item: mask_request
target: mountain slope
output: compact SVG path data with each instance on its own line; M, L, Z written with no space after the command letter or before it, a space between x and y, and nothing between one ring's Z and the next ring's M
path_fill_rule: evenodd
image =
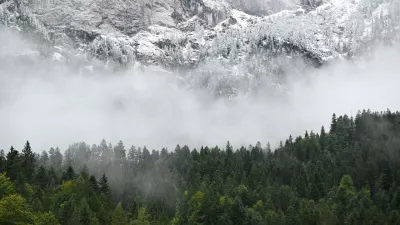
M17 1L0 1L0 21L7 26L21 30L27 30L36 35L38 40L52 46L45 50L56 59L82 56L86 64L90 65L93 57L105 62L126 65L157 65L169 68L192 68L217 59L221 64L249 66L249 61L274 67L276 56L290 57L304 58L315 66L340 58L356 58L369 52L373 44L389 44L398 39L400 15L400 3L396 0L335 0L323 2L309 1L297 4L267 1L258 4L268 9L259 10L253 16L240 10L252 13L256 12L237 1L194 0L138 1L113 0L109 1L96 0L88 1L34 1L22 2ZM266 70L262 67L257 69Z

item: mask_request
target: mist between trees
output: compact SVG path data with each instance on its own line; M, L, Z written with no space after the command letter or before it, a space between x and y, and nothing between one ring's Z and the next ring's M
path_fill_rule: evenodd
M364 108L375 110L395 109L399 107L398 51L396 47L380 49L367 59L357 62L340 62L315 70L306 70L286 76L282 83L271 84L269 78L261 78L260 86L231 100L213 95L221 87L219 77L211 81L211 89L203 90L177 81L175 74L152 71L131 71L121 74L89 74L42 60L16 39L0 36L6 40L7 51L0 51L0 144L6 151L0 151L0 224L218 224L400 224L399 155L400 114L388 110L381 113L357 110ZM104 140L96 145L88 145L103 138L118 144L113 145ZM28 141L24 147L16 145L24 143L25 139L32 141L33 148ZM208 67L209 72L217 71L216 67ZM339 114L333 115L329 124L328 119L333 111ZM68 145L78 140L88 141ZM242 82L240 75L235 82Z
M178 145L173 151L131 147L126 149L122 141L113 146L104 140L98 145L90 146L84 142L73 144L62 155L59 149L52 148L39 154L33 152L29 141L20 152L12 147L8 153L0 152L0 224L186 224L378 224L399 224L400 189L398 185L400 181L400 113L388 111L378 113L364 110L353 117L333 115L329 129L321 128L319 132L307 132L303 135L286 139L273 151L269 145L263 148L260 142L253 146L234 148L229 142L223 147L203 147L196 149Z

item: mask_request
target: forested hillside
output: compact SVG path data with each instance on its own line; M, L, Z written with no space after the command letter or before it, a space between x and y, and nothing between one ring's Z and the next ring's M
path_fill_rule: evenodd
M302 224L306 225L319 224L400 224L400 113L362 111L354 117L333 115L330 128L307 132L301 137L290 137L274 150L268 144L264 146L260 144L234 149L229 143L224 147L204 147L196 149L178 145L175 150L149 150L145 147L139 148L134 147L126 148L121 140L115 147L103 140L99 145L90 146L83 142L72 145L62 154L58 147L35 155L28 141L21 151L12 148L0 153L0 225L27 224L48 225L109 224L117 225L132 224L194 224L238 225L275 224Z

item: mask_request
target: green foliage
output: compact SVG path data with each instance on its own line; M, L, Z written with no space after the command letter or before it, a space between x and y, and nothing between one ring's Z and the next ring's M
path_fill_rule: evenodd
M5 173L1 173L0 176L0 199L8 195L15 194L16 191L15 190L14 184L11 182L10 178L6 177L6 175Z
M22 174L26 180L31 182L34 176L33 176L35 172L35 160L36 162L35 156L31 148L29 141L27 141L22 151L21 158L22 168Z
M71 167L73 166L70 166L66 169L68 170L63 174L62 180L66 181L70 180L74 180L72 179L76 178L75 172L73 168Z
M3 149L1 149L0 152L0 173L3 173L5 170L6 162L6 158L5 153Z
M103 140L99 145L90 146L83 142L71 145L63 156L58 148L51 148L48 153L34 154L28 141L21 154L13 148L6 154L0 150L0 224L9 225L19 224L100 225L126 224L135 225L201 225L251 225L259 224L288 225L292 224L301 225L376 224L400 224L400 130L400 113L363 111L358 113L355 118L333 115L328 133L323 126L319 134L310 131L299 137L290 136L273 151L268 143L265 150L262 144L236 149L228 142L225 151L217 146L190 150L188 146L178 146L170 153L166 149L149 151L146 147L142 148L131 147L126 158L125 148L121 140L115 147Z
M6 169L7 175L12 181L16 181L19 175L20 175L20 171L21 167L20 160L19 152L12 147L11 147L9 152L7 153L5 171Z
M51 212L47 212L45 213L38 213L35 217L35 225L60 225L59 221L58 220L55 215Z
M283 224L283 221L281 217L278 213L273 210L268 210L266 213L265 219L265 223L269 225L278 225Z
M129 225L129 220L127 215L125 211L122 207L122 205L120 201L115 209L113 214L112 217L112 225Z
M33 224L34 220L34 217L29 206L24 198L19 195L17 195L13 194L5 197L0 200L0 224L5 225L14 225L14 224L18 225Z
M147 212L146 208L143 207L139 209L137 218L132 221L131 224L132 225L150 225L150 216Z
M189 201L188 206L189 204L188 215L188 220L189 224L202 224L202 212L204 197L204 193L200 192L202 191L197 191L191 198Z
M107 196L110 194L110 187L108 183L108 180L105 174L103 172L103 176L101 178L99 182L99 187L100 185L99 189L100 193Z
M353 183L353 181L350 175L345 175L341 178L340 185L339 187L345 191L351 194L354 194L355 193L355 189Z
M49 182L49 178L47 174L46 169L42 166L41 166L38 171L36 175L35 179L37 183L41 188L45 188Z

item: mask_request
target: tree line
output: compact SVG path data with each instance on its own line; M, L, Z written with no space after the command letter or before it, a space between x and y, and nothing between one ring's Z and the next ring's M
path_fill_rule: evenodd
M125 147L122 141L114 146L102 139L100 144L90 146L84 142L72 144L62 154L59 148L52 148L39 154L33 152L28 141L20 152L12 147L7 152L0 150L0 224L71 225L120 224L139 225L189 225L212 224L221 225L302 224L306 225L319 224L333 225L346 224L400 224L400 112L373 112L365 109L354 117L333 115L329 129L322 127L319 132L311 131L294 138L290 136L273 151L269 144L263 146L259 143L234 149L229 142L222 148L217 146L191 149L187 146L177 146L172 152L165 149L151 151L145 147Z

